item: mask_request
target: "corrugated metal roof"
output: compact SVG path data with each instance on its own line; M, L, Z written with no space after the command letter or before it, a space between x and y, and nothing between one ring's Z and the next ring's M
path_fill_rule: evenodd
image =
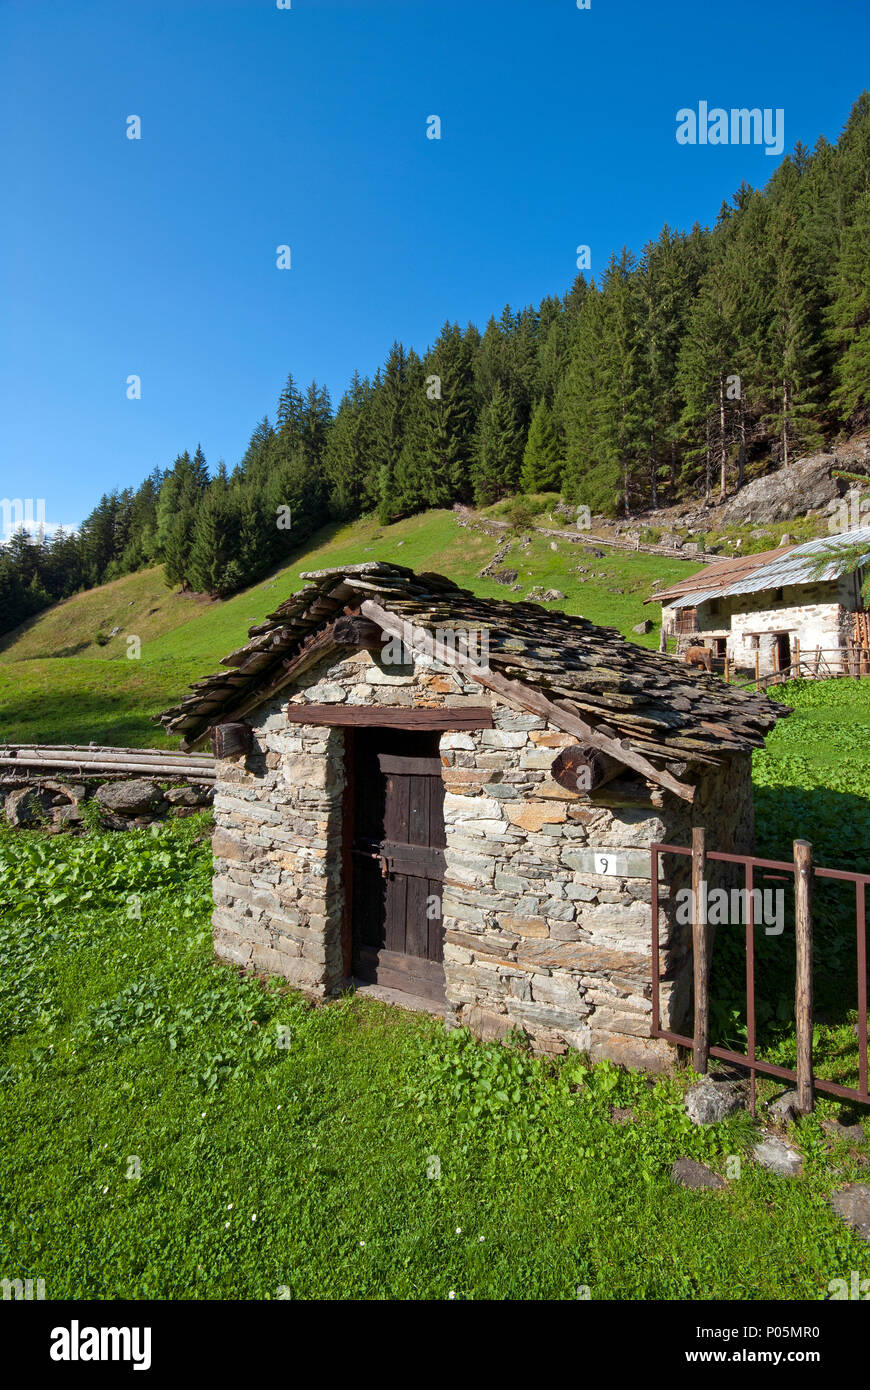
M843 571L843 562L834 558L818 572L814 573L816 561L827 552L850 549L856 545L867 547L858 567L870 566L870 527L823 537L799 545L790 547L774 559L762 564L748 575L714 589L701 588L689 593L684 592L672 599L668 595L673 589L653 597L673 608L692 607L714 598L727 597L782 588L788 585L836 580ZM708 572L704 577L711 578Z
M696 593L686 594L669 601L667 606L674 609L680 609L697 606L699 604L714 598L724 596L725 590L714 590Z
M716 561L703 569L695 571L684 579L670 585L646 601L669 602L672 597L716 590L718 594L723 593L726 585L748 574L754 573L772 559L781 559L786 552L786 548L782 547L747 555L736 555ZM794 547L788 546L789 551Z
M779 559L774 560L749 576L730 585L726 591L729 596L779 588L795 584L830 581L838 578L843 571L843 561L834 559L816 574L815 566L820 556L830 551L851 549L855 545L866 546L867 550L861 561L862 566L870 561L870 527L816 539L793 548Z

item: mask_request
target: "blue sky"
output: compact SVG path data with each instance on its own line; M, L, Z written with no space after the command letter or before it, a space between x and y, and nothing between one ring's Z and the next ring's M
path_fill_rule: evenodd
M706 7L693 0L592 0L588 12L571 0L298 0L286 11L270 0L76 0L71 4L0 0L0 168L5 208L0 235L0 496L44 498L49 522L75 523L111 488L131 485L200 441L211 466L238 461L256 420L273 409L286 374L327 383L336 403L354 367L371 375L395 338L422 350L447 318L484 324L491 313L565 291L576 273L576 246L589 244L595 274L623 243L637 250L663 226L709 222L741 180L763 185L778 162L758 146L678 146L675 137L677 109L712 105L784 108L786 153L797 140L836 139L867 76L870 9L855 0L738 0ZM291 246L292 269L276 269L276 247ZM129 115L141 117L142 140L125 138ZM441 141L425 138L428 115L442 121ZM141 377L141 400L125 397L130 374Z

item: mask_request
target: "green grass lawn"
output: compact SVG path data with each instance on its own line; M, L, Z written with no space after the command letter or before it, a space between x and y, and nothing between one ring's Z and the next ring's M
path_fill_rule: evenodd
M588 1070L580 1057L543 1061L508 1046L478 1044L432 1020L357 997L315 1008L274 981L269 985L212 960L209 924L210 847L199 816L147 831L69 839L0 832L0 1204L0 1265L5 1277L43 1278L48 1298L238 1298L575 1299L586 1287L592 1299L821 1299L833 1278L870 1275L870 1249L847 1231L826 1205L834 1186L866 1175L867 1151L830 1140L821 1123L830 1103L791 1130L805 1157L805 1176L789 1180L765 1173L746 1155L754 1130L746 1114L703 1130L688 1122L680 1101L690 1075L650 1079L603 1064ZM679 1156L695 1157L728 1177L722 1192L692 1192L672 1185L669 1165ZM614 1105L631 1111L626 1123L611 1116Z
M616 552L600 560L570 542L558 542L555 552L545 538L535 537L526 548L515 542L503 566L518 569L519 594L477 575L494 555L496 540L461 527L451 511L432 511L383 528L372 518L323 530L292 564L263 582L222 603L172 592L164 584L162 566L140 572L78 595L46 611L4 640L0 654L0 742L97 743L150 747L178 745L151 721L154 714L178 701L191 682L216 670L221 658L245 641L249 629L301 586L300 572L382 558L414 569L439 571L483 597L521 600L534 585L561 590L567 598L554 606L622 631L647 646L657 646L658 628L644 638L631 634L631 628L645 617L657 623L661 612L655 605L643 606L655 578L668 582L692 571L694 563ZM140 657L127 657L129 636L139 637ZM101 645L97 640L118 627L120 631ZM592 572L578 575L578 565Z
M870 874L870 680L836 679L825 681L801 681L771 688L769 694L792 708L792 713L777 725L753 760L757 855L791 862L795 838L811 840L815 862L820 866ZM857 1086L857 965L855 888L816 878L814 908L814 943L815 1061L819 1074L848 1086ZM789 884L757 873L756 886L786 888L786 928L780 937L756 931L756 978L760 1040L767 1060L793 1068L795 1064L793 1021L794 942ZM716 1042L744 1048L746 1035L743 931L720 933L716 943L713 995Z

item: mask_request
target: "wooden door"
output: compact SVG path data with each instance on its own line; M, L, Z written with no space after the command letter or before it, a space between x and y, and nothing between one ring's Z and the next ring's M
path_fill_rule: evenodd
M353 849L353 970L358 978L429 999L444 999L443 938L441 907L445 844L442 778L437 736L390 733L376 729L358 743L355 765L355 819Z

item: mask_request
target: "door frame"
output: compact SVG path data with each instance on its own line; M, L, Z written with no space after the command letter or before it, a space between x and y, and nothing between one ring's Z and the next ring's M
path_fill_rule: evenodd
M352 850L355 837L355 795L356 729L378 727L385 731L400 729L443 733L457 730L484 729L495 727L490 707L468 705L455 707L441 707L437 709L392 707L331 707L335 727L340 728L343 740L344 789L342 799L341 883L342 895L341 934L342 974L346 985L353 980L354 861ZM348 718L351 708L355 713ZM297 706L300 712L306 706Z

